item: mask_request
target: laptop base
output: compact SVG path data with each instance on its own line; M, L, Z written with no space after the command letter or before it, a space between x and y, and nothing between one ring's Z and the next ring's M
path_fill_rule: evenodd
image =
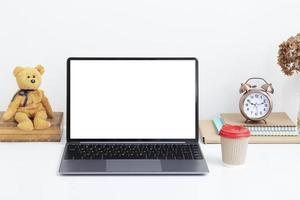
M206 163L204 159L198 160L142 160L137 160L63 160L60 167L59 172L62 175L90 175L94 174L103 175L113 175L111 174L120 175L157 175L162 174L177 175L208 174L208 169Z
M65 159L69 157L68 152L68 146L71 146L67 143L61 163L59 171L60 175L101 174L108 174L129 175L138 174L142 175L151 174L172 174L176 175L183 174L208 174L208 168L204 158L198 159L137 159L73 159ZM199 149L199 144L193 144L194 149L196 145ZM92 146L91 144L86 146Z

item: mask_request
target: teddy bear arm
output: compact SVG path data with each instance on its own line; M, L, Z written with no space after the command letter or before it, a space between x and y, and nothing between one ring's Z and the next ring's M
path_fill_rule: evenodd
M20 96L16 96L13 100L9 105L6 111L3 115L2 117L5 121L9 120L14 116L17 111L22 100L22 97Z
M43 95L42 102L43 105L46 111L49 118L53 118L54 116L54 114L51 106L48 99L45 95Z

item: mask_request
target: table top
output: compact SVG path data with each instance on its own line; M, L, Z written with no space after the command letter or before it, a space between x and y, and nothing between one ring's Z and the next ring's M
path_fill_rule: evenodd
M72 199L72 200L93 198L97 197L103 199L129 199L148 200L170 199L174 200L191 199L252 199L299 199L300 161L300 146L296 144L270 144L266 145L260 144L249 144L246 166L235 168L227 168L222 165L220 144L201 145L209 167L210 173L204 176L59 176L58 170L65 142L65 140L59 143L0 143L0 199L6 200L15 199L28 199L32 200L41 199L45 200L62 199Z

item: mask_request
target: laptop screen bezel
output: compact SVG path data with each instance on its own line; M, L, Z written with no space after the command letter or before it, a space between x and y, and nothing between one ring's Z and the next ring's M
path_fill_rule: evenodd
M198 60L194 57L71 57L67 59L67 105L66 136L67 142L198 142L199 140L199 105L198 84L199 86L198 79L198 75L199 71L198 66ZM178 139L177 138L167 139L98 139L100 138L94 139L88 139L90 138L82 139L83 138L77 139L71 139L71 117L70 119L71 113L71 62L72 60L194 60L195 62L195 139L186 139L182 138Z

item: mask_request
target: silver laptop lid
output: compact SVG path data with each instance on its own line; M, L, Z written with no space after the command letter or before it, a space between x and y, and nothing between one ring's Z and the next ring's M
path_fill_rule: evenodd
M69 58L67 64L67 141L74 141L188 141L198 141L198 61L194 58Z

